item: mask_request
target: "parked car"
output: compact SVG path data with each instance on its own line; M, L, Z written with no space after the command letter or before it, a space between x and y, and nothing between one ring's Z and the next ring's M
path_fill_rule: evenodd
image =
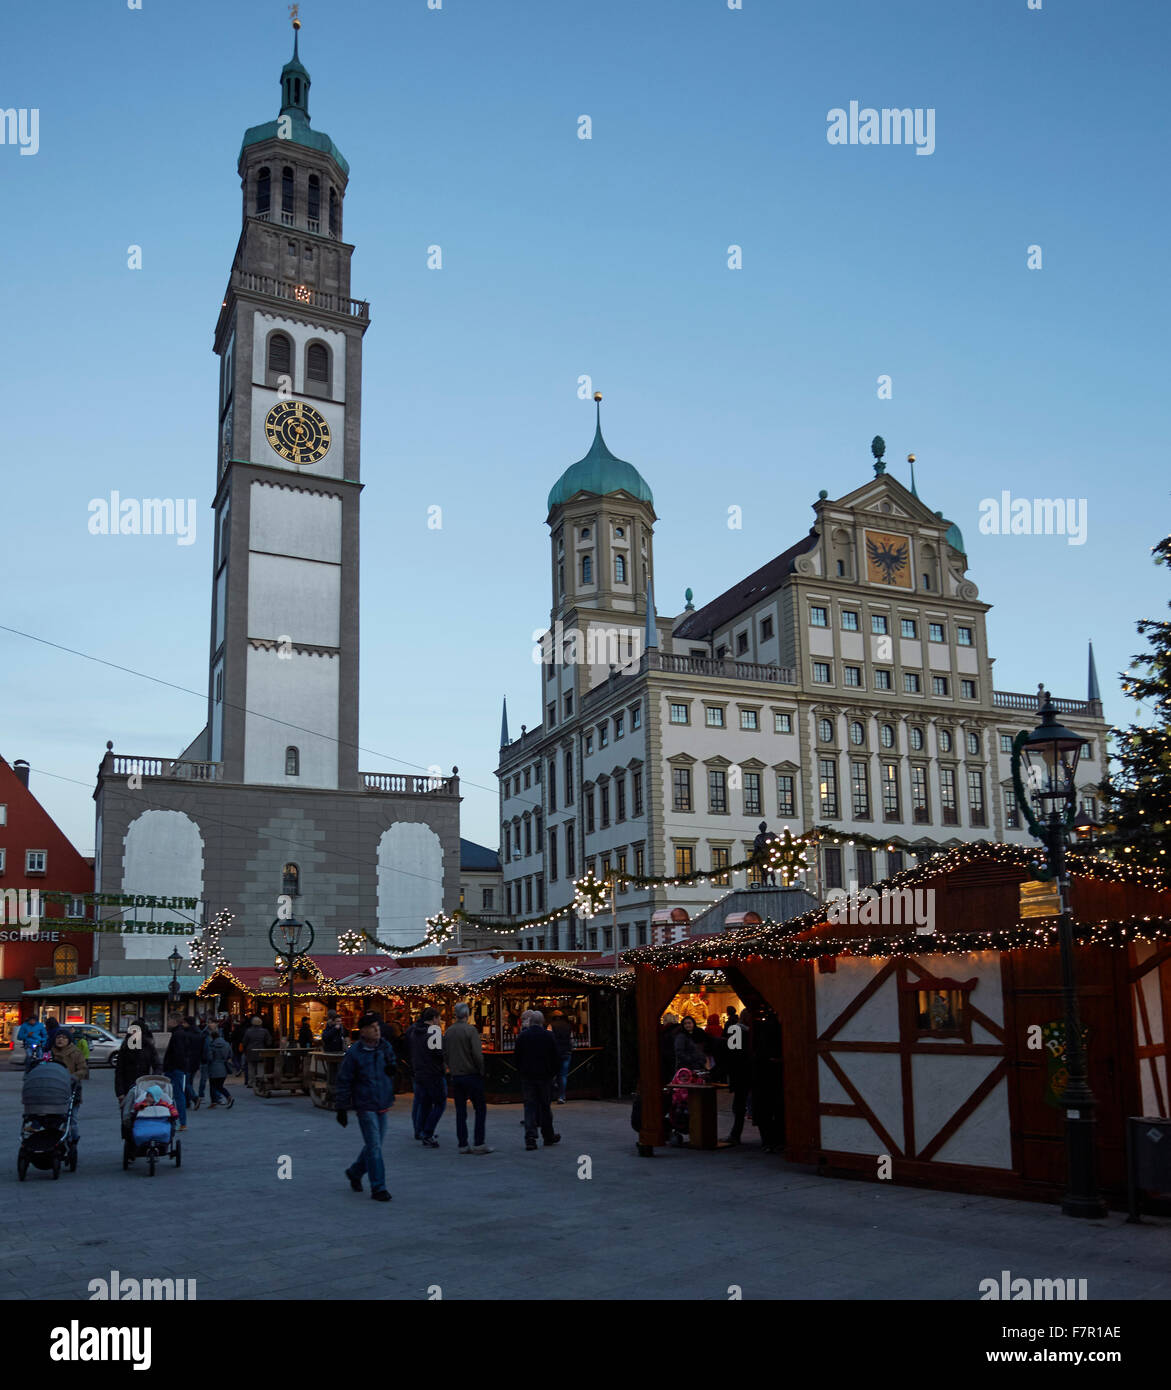
M119 1038L101 1026L90 1024L66 1024L75 1038L84 1037L90 1049L89 1058L89 1066L114 1066L122 1042Z

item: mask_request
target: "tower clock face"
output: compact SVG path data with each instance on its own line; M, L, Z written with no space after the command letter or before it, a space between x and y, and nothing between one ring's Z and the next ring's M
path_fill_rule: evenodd
M281 457L296 465L308 465L320 461L329 450L331 443L329 426L321 414L310 405L302 401L281 400L268 412L265 422L265 432L269 444Z

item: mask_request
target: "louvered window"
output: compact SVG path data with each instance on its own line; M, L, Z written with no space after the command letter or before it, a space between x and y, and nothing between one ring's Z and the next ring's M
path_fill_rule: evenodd
M312 344L308 347L306 368L308 380L327 384L329 380L329 357L327 348L320 344Z
M308 183L308 217L311 224L318 224L320 216L320 182L317 175L310 175ZM317 225L311 225L310 230L317 230Z
M282 212L291 214L294 210L294 172L291 167L285 166L282 171Z
M270 170L266 167L260 170L257 177L256 200L256 214L263 214L270 211L271 203L271 179Z
M268 360L268 369L272 372L287 375L291 372L291 344L289 338L282 334L275 334L269 339Z

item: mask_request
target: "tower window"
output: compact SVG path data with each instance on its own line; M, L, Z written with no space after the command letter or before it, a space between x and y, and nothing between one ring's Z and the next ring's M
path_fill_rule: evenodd
M626 583L626 560L624 556L620 554L615 556L615 581L618 583Z
M285 761L285 776L299 776L299 749L295 746L289 746L286 748Z
M319 231L320 209L320 181L318 175L314 174L309 176L308 185L308 208L309 230L314 231Z
M592 575L592 558L589 554L582 557L581 570L582 584L589 584L593 582Z
M286 895L295 896L299 895L299 867L294 863L287 863L283 866L282 875L282 893Z
M264 167L258 171L257 179L255 208L258 216L269 214L271 206L271 177L269 167Z
M289 338L283 334L277 333L270 336L268 348L268 371L287 376L291 371L291 343Z
M294 210L294 170L289 166L285 166L282 170L282 213L291 215Z
M338 220L338 215L339 211L336 190L331 186L329 192L329 232L330 236L336 237L339 231Z
M301 93L301 86L299 78L294 80L294 104L300 105Z
M329 381L329 351L323 344L315 343L307 348L306 373L308 380L328 385Z

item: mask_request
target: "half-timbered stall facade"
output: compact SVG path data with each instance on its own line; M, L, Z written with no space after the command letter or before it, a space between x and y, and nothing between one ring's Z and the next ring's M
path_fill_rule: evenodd
M778 1070L784 1154L834 1173L996 1194L1052 1199L1064 1183L1064 1018L1056 916L1031 916L1034 888L1027 849L980 842L955 849L852 898L821 905L785 923L742 927L714 936L626 953L635 968L642 1096L661 1092L660 1020L697 971L718 971L764 1025L753 1029L777 1055L753 1061ZM1071 899L1078 1001L1097 1113L1096 1154L1099 1184L1117 1202L1125 1191L1125 1118L1171 1115L1167 1035L1171 1022L1171 892L1159 875L1076 854L1071 857ZM646 1155L664 1141L659 1107L643 1103L639 1148Z

